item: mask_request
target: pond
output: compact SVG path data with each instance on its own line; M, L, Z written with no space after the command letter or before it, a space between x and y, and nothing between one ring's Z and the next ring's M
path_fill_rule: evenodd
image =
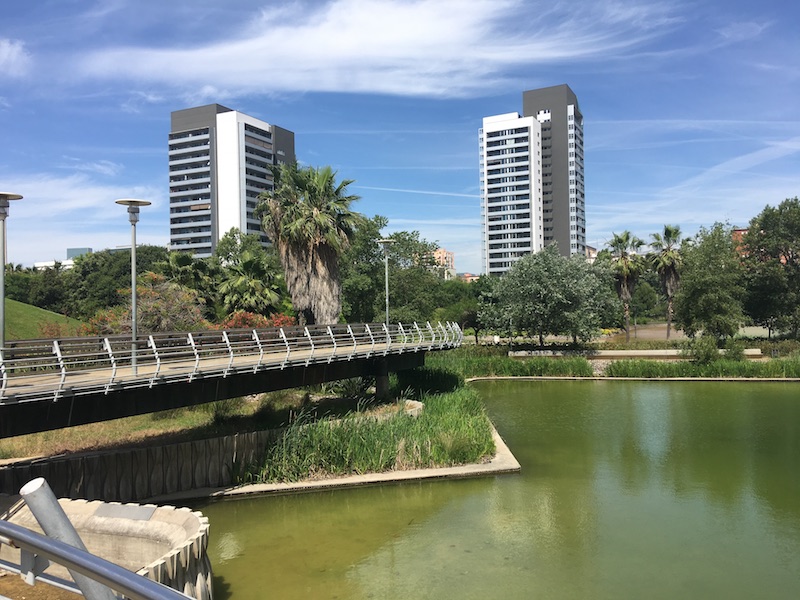
M799 598L800 592L800 387L791 383L552 381L516 382L477 382L490 416L522 466L522 473L481 479L428 482L219 502L197 506L210 518L212 537L210 548L218 600L276 598L476 598Z

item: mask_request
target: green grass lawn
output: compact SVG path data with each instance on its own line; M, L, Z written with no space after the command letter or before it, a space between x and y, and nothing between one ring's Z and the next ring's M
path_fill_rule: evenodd
M6 340L35 339L53 337L66 337L75 336L82 323L77 320L30 305L18 302L7 298L5 304Z

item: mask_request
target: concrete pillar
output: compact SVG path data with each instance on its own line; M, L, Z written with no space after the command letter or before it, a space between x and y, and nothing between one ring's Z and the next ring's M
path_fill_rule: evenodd
M376 386L376 398L379 400L385 400L389 398L389 377L388 362L385 357L376 362L375 376Z

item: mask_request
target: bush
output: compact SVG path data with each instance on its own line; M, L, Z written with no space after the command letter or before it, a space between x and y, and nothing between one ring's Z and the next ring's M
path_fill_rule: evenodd
M704 365L709 364L720 359L720 355L716 338L709 335L704 335L690 340L685 344L682 354L698 364Z

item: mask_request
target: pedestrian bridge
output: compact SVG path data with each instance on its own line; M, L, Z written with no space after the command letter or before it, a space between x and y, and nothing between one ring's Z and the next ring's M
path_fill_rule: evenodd
M386 385L388 373L423 365L425 353L459 347L464 335L456 323L363 324L146 334L133 339L129 336L118 336L12 341L0 352L0 438L182 407L230 398L360 376L377 377L379 387Z

